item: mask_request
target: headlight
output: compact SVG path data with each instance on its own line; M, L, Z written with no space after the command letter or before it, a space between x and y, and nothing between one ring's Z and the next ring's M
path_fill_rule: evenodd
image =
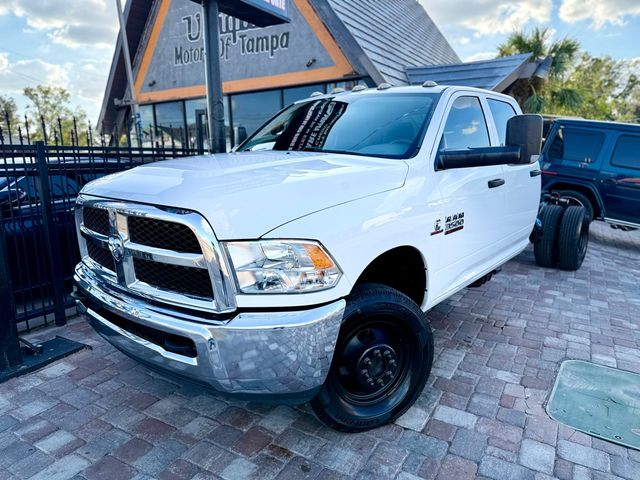
M330 288L336 285L342 274L339 268L319 243L310 241L268 240L267 241L231 242L225 244L232 261L240 291L244 293L269 293L274 294L311 292Z

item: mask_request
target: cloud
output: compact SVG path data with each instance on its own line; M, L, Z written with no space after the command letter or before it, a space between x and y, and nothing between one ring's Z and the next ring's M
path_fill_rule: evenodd
M436 24L444 28L455 26L462 26L475 32L477 36L509 33L514 30L521 29L531 23L545 23L550 21L553 4L553 0L474 0L474 2L445 0L419 0L432 17Z
M495 59L498 55L499 54L495 51L489 51L485 52L480 52L473 54L469 56L464 59L464 62L471 62L484 60Z
M19 60L12 62L7 52L0 52L0 91L16 98L19 104L26 104L21 92L26 87L41 84L60 87L64 88L70 92L72 105L81 107L86 111L92 121L96 119L100 108L109 70L110 60L92 60L86 59L60 64L51 63L38 59Z
M559 17L564 21L570 23L586 20L590 20L592 28L596 29L600 29L609 24L617 26L624 25L626 17L640 15L640 2L637 0L563 0L559 10Z
M0 91L4 91L12 94L19 93L27 86L34 86L39 84L43 84L67 88L69 83L69 78L67 69L63 66L46 62L38 59L19 60L15 62L11 62L7 53L0 53Z
M24 19L30 29L47 32L52 42L74 48L86 47L101 48L113 48L118 30L118 24L115 6L112 0L58 0L3 0L0 9L0 16L11 14Z

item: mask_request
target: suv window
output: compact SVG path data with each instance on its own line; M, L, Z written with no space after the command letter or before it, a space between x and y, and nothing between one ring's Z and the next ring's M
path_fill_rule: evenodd
M50 193L52 197L59 198L63 198L72 196L76 196L79 192L79 188L77 183L75 180L63 175L51 175L50 178Z
M615 166L640 170L640 137L638 136L624 135L619 137L614 150L611 161L611 164Z
M571 161L592 163L597 159L605 139L605 133L588 130L564 127L560 127L557 131L548 151L548 157L556 159L562 159Z
M490 143L487 125L481 105L478 97L464 96L456 99L453 104L446 122L440 146L440 150L447 150L451 149L455 150L471 148L489 147Z
M506 143L506 132L508 120L516 115L514 108L509 103L489 98L487 101L492 114L499 138L500 144L503 147Z

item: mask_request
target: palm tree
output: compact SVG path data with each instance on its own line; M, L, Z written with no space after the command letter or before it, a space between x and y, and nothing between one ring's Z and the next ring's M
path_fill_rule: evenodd
M517 31L512 33L505 42L498 46L499 56L507 56L528 53L532 54L531 61L540 61L550 56L552 62L549 73L548 80L534 76L530 80L522 79L517 81L510 92L518 101L525 111L535 113L545 110L553 105L563 107L574 107L580 104L581 100L577 91L564 86L568 74L575 63L581 46L576 40L566 37L557 41L552 41L549 29L536 27L530 32Z

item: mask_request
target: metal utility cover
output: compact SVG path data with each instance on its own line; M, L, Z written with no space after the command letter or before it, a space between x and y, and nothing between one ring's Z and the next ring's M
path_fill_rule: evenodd
M628 447L640 450L640 375L579 360L569 360L562 363L546 409L552 419L590 435Z

